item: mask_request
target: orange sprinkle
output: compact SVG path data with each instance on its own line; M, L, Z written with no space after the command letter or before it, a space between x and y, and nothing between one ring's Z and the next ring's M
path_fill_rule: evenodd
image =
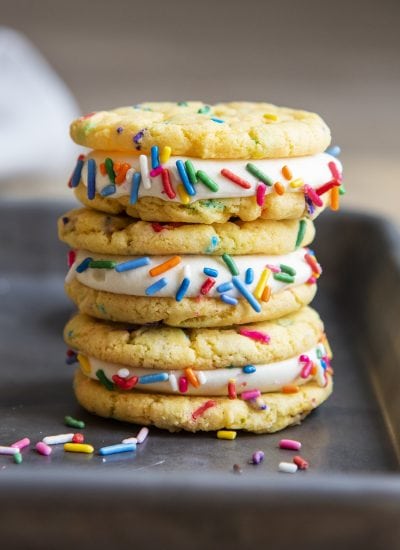
M335 211L339 210L339 188L340 187L336 186L331 189L330 196L330 206L331 210Z
M281 170L282 174L285 178L285 179L290 181L293 178L292 173L290 169L287 165L284 165Z
M330 366L328 366L326 370L326 372L332 376L334 375L334 371L332 367Z
M125 182L127 172L131 167L132 166L128 163L125 163L121 164L117 172L115 169L115 164L114 166L114 170L116 173L115 184L119 185Z
M275 192L279 195L283 195L285 193L285 189L283 185L281 183L277 182L273 185Z
M193 370L193 369L188 367L184 369L184 372L187 379L192 385L192 386L196 388L200 387L200 383L196 375Z
M310 374L314 376L317 372L317 367L315 363L313 363L310 373Z
M287 394L298 393L299 391L299 386L298 386L294 384L290 384L282 387L282 392Z
M262 301L267 302L268 302L271 296L271 287L269 286L265 286L265 287L262 294L261 299Z
M108 175L107 174L107 171L105 165L105 163L101 163L99 167L100 169L101 174L104 176Z
M171 269L177 265L181 262L181 257L179 256L175 256L164 262L162 263L149 270L149 274L153 277L157 276Z
M121 163L119 162L113 162L113 169L115 174L118 174L121 168Z

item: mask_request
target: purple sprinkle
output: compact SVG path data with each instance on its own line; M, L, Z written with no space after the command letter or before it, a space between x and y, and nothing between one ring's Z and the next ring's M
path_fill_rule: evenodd
M144 135L144 133L146 129L142 129L133 137L133 141L136 145L140 145L139 144Z
M122 128L121 126L116 129L116 130L118 134L122 133L123 131L123 126Z
M65 215L62 219L64 225L68 223L69 222L69 218L66 216Z
M305 200L307 208L307 211L309 215L312 215L314 213L315 209L314 205L307 195L305 195Z
M253 452L252 457L250 463L255 464L255 465L259 464L264 460L264 456L265 456L264 452L260 450Z

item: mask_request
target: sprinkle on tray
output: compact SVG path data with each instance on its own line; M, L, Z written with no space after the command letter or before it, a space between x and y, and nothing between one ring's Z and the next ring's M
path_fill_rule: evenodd
M221 430L217 431L217 437L218 439L227 440L232 440L236 439L237 435L237 432L232 430Z
M293 463L297 465L298 469L303 470L305 470L309 468L309 464L307 460L303 459L301 456L297 455L294 457L293 458Z
M295 248L299 248L303 242L306 231L306 229L307 225L306 220L302 219L299 222L298 231L295 244Z
M215 406L216 402L213 400L209 400L195 410L192 414L193 421L194 420L196 420L203 415L209 409Z
M119 272L123 272L136 269L150 264L150 262L151 262L149 257L143 257L133 260L129 260L116 265L115 267L115 271Z
M281 449L292 450L296 450L296 451L301 449L301 442L295 440L285 439L281 439L279 443L279 448Z
M254 310L258 313L261 311L261 307L259 303L255 298L247 289L238 277L234 276L232 279L233 284L242 295L248 302Z
M166 286L167 286L168 282L166 278L161 278L153 284L147 287L144 293L148 296L152 296Z
M126 444L133 443L137 444L138 442L137 437L131 437L123 439L121 443Z
M18 452L13 455L14 462L17 464L21 464L23 461L22 453Z
M94 449L92 445L87 444L73 443L67 443L65 444L64 445L64 451L69 452L79 453L90 454L94 453Z
M233 473L237 475L241 475L243 471L240 465L238 464L234 464L233 467Z
M285 473L290 473L292 474L297 472L298 468L297 464L285 462L280 462L278 468L280 472Z
M267 190L267 186L263 183L259 183L257 186L256 193L256 201L258 206L263 207L265 202L265 198Z
M136 437L137 441L138 444L142 444L147 438L149 433L149 429L145 426L141 428Z
M202 170L198 170L196 173L196 177L213 192L217 192L219 190L219 186L210 177Z
M273 181L270 177L260 170L257 166L252 163L246 163L246 168L251 174L264 183L269 186L272 186L274 182Z
M62 434L50 436L46 436L41 440L47 445L53 445L62 444L70 442L72 442L74 435L74 433L69 433L65 434Z
M29 438L26 437L22 439L17 441L11 445L11 447L16 448L20 451L30 445L30 443L31 443Z
M232 257L229 254L225 253L222 255L222 259L225 263L229 270L231 274L235 276L239 275L239 270L235 262Z
M221 171L221 175L228 179L239 186L245 189L249 189L253 186L248 182L242 178L238 176L229 170L227 169L222 169Z
M52 452L52 448L41 441L42 442L38 442L35 446L36 451L40 454L44 456L49 456Z
M71 427L79 429L83 429L85 428L85 424L84 421L78 420L74 418L71 416L66 416L65 415L64 420L65 425Z
M239 332L240 335L247 337L253 340L261 342L265 344L269 344L271 339L269 335L263 332L244 328L240 328L238 332Z
M265 458L265 454L262 450L258 450L253 453L251 458L250 463L256 465L260 464L264 459Z
M17 447L7 446L0 446L0 456L1 454L6 455L13 455L19 452L19 450Z
M123 444L119 444L103 447L98 450L99 454L103 456L106 456L114 454L135 451L137 446L135 443L126 443L128 444L121 443Z

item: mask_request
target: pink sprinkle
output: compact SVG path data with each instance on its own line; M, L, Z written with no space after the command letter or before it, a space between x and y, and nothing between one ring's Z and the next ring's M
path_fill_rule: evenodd
M136 437L138 445L139 444L143 443L147 437L149 433L149 429L146 427L142 427Z
M304 364L303 368L302 368L300 376L304 379L309 377L312 369L312 362L308 356L306 355L300 355L299 359L300 363Z
M332 161L328 163L328 166L330 170L333 177L339 181L342 181L342 175L339 171L335 162Z
M261 396L261 394L260 390L256 389L252 389L254 390L248 390L241 393L241 398L244 400L248 400L255 399Z
M69 268L73 265L76 259L76 253L74 250L70 250L68 253L67 260L67 264Z
M35 447L38 453L45 456L49 456L52 452L52 448L44 443L42 442L38 442Z
M266 266L271 272L276 273L280 273L281 271L279 267L275 265L270 264L266 264Z
M261 183L259 183L256 190L256 197L257 205L262 207L264 204L267 187L265 184Z
M30 445L30 439L26 437L12 444L11 447L16 448L17 448L20 450Z
M316 277L312 276L305 282L308 284L315 284L317 280Z
M319 207L323 206L323 202L319 195L318 195L312 187L307 184L305 184L303 188L304 192L315 205Z
M159 166L155 168L150 171L150 177L155 177L161 174L163 169L163 168L160 164Z
M250 330L243 328L242 327L239 331L239 335L240 334L254 340L260 341L266 344L268 344L269 343L271 339L269 335L265 333L258 331Z
M301 442L295 440L285 439L281 439L279 443L279 448L283 449L292 450L296 450L296 451L301 449Z
M197 420L196 419L204 414L206 410L216 405L216 402L212 400L209 400L206 402L193 412L192 415L193 420Z
M179 378L178 385L179 387L179 391L182 393L186 393L188 389L188 381L186 377L182 376L180 377Z

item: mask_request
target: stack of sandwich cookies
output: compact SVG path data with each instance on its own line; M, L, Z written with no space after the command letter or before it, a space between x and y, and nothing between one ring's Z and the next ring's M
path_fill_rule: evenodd
M330 354L318 314L306 307L314 297L321 268L309 246L316 232L312 221L328 202L336 210L341 182L341 163L323 151L329 142L329 130L317 115L261 104L235 104L208 106L194 102L181 104L148 104L84 117L72 124L72 135L77 142L96 150L79 159L70 182L81 202L91 207L67 212L59 221L59 238L71 246L66 290L81 312L66 325L65 340L77 353L81 368L75 379L75 393L83 406L100 415L177 430L216 430L224 427L269 433L298 422L331 394Z

